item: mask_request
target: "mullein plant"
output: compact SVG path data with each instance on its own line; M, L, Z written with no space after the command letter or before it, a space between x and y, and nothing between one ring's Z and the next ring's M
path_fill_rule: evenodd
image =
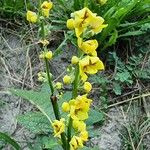
M45 35L45 24L46 26L45 18L49 17L49 13L53 5L53 3L49 1L44 1L39 8L39 12L37 13L31 11L27 11L27 20L31 23L35 23L39 24L42 32L41 39L38 41L43 44L43 49L39 57L45 62L46 72L40 72L38 75L38 79L43 82L47 81L49 85L51 91L50 96L51 104L52 104L55 117L55 120L51 120L50 122L54 130L54 137L58 138L64 150L76 150L83 147L84 142L88 141L88 133L85 122L88 118L88 114L92 100L88 96L92 88L91 83L87 81L90 74L95 74L99 71L104 70L104 65L102 61L98 58L96 50L98 46L98 43L96 39L90 39L92 36L101 32L103 28L108 27L104 24L104 19L96 14L92 12L86 7L81 10L75 12L71 14L71 19L67 19L67 27L74 32L77 38L77 42L78 48L76 56L72 56L71 60L71 64L69 66L67 70L67 74L63 77L62 82L56 82L52 81L52 76L50 72L49 61L51 61L53 57L53 52L48 50L47 46L49 43ZM59 97L54 93L59 93L64 90L63 86L68 86L72 85L72 99L63 103L60 109L58 103ZM65 117L63 118L60 112L64 112Z

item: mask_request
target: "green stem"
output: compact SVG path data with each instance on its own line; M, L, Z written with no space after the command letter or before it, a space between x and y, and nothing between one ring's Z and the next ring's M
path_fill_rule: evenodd
M46 67L46 71L48 79L48 81L51 91L51 97L50 97L53 108L54 114L56 119L59 120L60 120L61 116L60 115L59 107L57 101L57 97L52 95L54 95L54 89L51 78L50 74L50 70L49 66L48 61L49 60L45 59ZM64 145L62 145L64 150L67 150L67 143L65 135L65 133L62 133L61 136L61 140L63 144Z
M48 61L45 57L46 70L47 75L48 79L48 81L51 91L51 92L52 97L54 93L54 89L53 84L51 79L50 70L48 62Z
M78 94L78 90L79 76L79 65L77 65L75 71L75 79L73 85L72 98L76 98Z
M41 28L42 40L46 39L45 38L45 32L44 25L44 21L42 20L41 24Z
M84 0L84 7L88 7L88 0Z
M79 76L79 65L77 65L75 71L75 79L73 85L72 98L76 98L78 94L78 90ZM71 140L71 136L72 122L73 121L71 117L70 116L69 120L67 133L68 141L68 146L70 150L70 146L69 143Z

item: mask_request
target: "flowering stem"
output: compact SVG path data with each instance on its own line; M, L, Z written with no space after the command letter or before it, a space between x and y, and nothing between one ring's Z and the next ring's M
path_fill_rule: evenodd
M60 120L61 116L60 115L59 107L57 102L57 98L58 97L54 96L54 89L51 78L50 73L50 69L48 64L48 60L46 59L45 58L46 67L46 71L48 79L48 81L51 91L51 97L50 97L53 108L54 114L56 119L59 120ZM67 150L67 141L66 140L65 133L61 133L61 140L63 145L62 146L64 150Z
M61 119L58 105L57 101L57 97L55 96L51 96L50 100L51 98L51 104L52 102L53 109L55 116L56 119L59 120ZM61 138L63 145L62 146L64 150L68 150L67 147L67 143L64 131L62 134L61 132Z
M79 65L77 65L75 71L75 79L73 85L72 98L76 98L78 94L78 90L79 76ZM71 140L71 136L72 122L73 121L71 117L70 116L69 120L67 133L68 141L68 146L70 150L70 146L69 143Z
M50 73L50 69L49 66L48 61L45 57L46 70L48 81L49 86L51 91L51 97L50 97L53 108L54 114L55 114L55 118L58 120L60 120L61 116L60 118L59 106L58 108L57 98L58 97L54 96L54 89ZM67 141L65 135L65 133L61 133L61 136L62 146L64 150L67 150ZM45 37L45 31L44 26L44 22L42 19L41 26L41 32L42 38L44 41Z

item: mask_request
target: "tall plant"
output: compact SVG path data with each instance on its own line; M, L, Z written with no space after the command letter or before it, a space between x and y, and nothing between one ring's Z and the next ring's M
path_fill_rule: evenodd
M98 43L96 39L91 39L91 36L95 35L101 32L103 28L107 28L107 24L103 24L104 20L102 17L98 16L86 7L78 11L72 12L72 18L67 21L67 27L70 29L75 31L76 35L76 39L78 44L78 48L76 53L71 59L71 63L68 67L65 75L62 80L64 82L54 82L49 65L49 61L52 61L53 57L53 52L49 50L47 46L49 42L46 38L46 27L47 25L46 20L49 16L49 13L54 3L45 0L42 4L40 0L39 5L38 13L28 10L27 13L27 20L31 23L36 23L40 30L40 37L39 41L42 45L42 50L39 56L41 60L45 63L45 72L40 72L38 75L38 79L43 82L47 82L49 87L48 98L40 97L45 94L43 92L31 94L31 92L29 92L18 90L12 90L12 93L16 94L24 98L28 99L37 106L40 111L46 116L53 130L53 135L60 141L60 144L64 150L75 150L83 147L84 142L88 141L89 134L87 130L86 120L89 118L89 111L92 118L92 123L93 123L99 120L99 113L95 111L90 111L90 106L93 100L87 97L92 89L92 85L88 80L89 75L95 74L99 71L104 70L104 65L102 61L98 58L96 50L98 46ZM72 91L71 96L68 100L60 104L58 94L62 92L66 92L63 87L67 86L71 86ZM52 106L54 116L54 120L52 116L53 116L50 111ZM95 116L92 115L96 115L97 119L94 120ZM49 105L49 99L51 103ZM34 117L38 115L36 114Z

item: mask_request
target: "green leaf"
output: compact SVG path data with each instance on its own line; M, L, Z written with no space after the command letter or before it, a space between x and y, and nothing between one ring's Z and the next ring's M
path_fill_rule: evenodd
M103 113L100 112L96 110L92 109L89 111L89 117L87 121L86 120L87 125L90 125L88 126L95 124L93 123L102 122L104 118L104 117Z
M65 92L59 102L59 105L62 105L63 102L71 100L72 96L72 92L70 91L66 91L68 92Z
M62 148L59 143L58 144L56 137L55 139L52 134L51 136L40 135L35 139L34 145L31 146L33 147L29 149L32 150L62 150Z
M35 133L35 134L39 134L51 132L52 131L51 129L51 125L48 119L40 112L29 112L24 115L19 115L17 118L18 122L26 128Z
M79 150L99 150L99 147L98 146L94 146L92 149L92 147L88 147L85 146Z
M57 142L56 138L52 137L53 136L49 137L44 136L41 140L42 144L44 149L51 149L55 150L55 149L59 148L59 150L61 149L61 147Z
M0 140L4 140L6 142L10 144L17 150L21 150L21 148L17 142L9 136L7 134L0 132Z
M138 30L139 31L130 31L124 34L120 35L119 34L119 39L121 37L134 36L144 34L146 32L142 31Z
M118 37L118 31L116 30L115 29L111 36L109 40L108 45L110 46L116 43L116 41Z
M113 86L113 90L116 95L121 95L121 88L120 84L116 83L114 83Z
M42 92L44 91L37 92L30 90L30 91L18 89L10 89L10 91L11 93L21 97L24 98L24 99L29 101L34 105L47 117L50 122L54 117L54 115L51 103L50 102L50 95L49 91Z
M124 72L118 72L115 77L116 82L117 81L124 82L129 82L130 84L130 81L132 78L130 74L126 69Z

